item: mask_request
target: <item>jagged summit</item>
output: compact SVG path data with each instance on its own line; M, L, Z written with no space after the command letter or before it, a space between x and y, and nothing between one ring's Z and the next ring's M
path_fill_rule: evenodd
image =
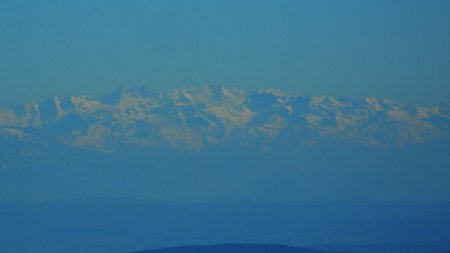
M336 98L329 96L290 95L277 90L250 91L234 88L203 85L164 92L146 87L122 87L112 93L98 97L77 96L66 98L56 97L29 103L10 109L0 109L0 138L2 142L31 141L37 145L44 144L60 145L101 152L114 152L125 146L139 146L145 148L167 147L182 150L198 151L212 146L229 145L237 147L251 147L267 149L276 149L281 146L295 149L323 143L332 143L337 145L386 146L398 146L434 142L448 143L450 131L450 106L445 104L428 107L405 106L385 99L369 98L364 99Z
M105 104L115 104L119 103L122 99L124 99L128 97L142 97L157 96L159 92L152 88L144 87L133 87L121 86L121 87L112 93L106 95L99 98L100 101Z

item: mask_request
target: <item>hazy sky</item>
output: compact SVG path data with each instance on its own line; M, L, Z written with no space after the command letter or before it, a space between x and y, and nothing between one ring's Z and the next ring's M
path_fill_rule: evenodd
M163 89L204 84L237 86L248 89L277 88L290 92L358 97L372 96L390 98L406 104L426 105L450 101L450 1L343 1L260 1L169 0L93 1L36 1L2 0L0 4L0 106L20 103L27 100L56 95L60 96L86 94L98 95L110 92L122 85L134 86L143 85Z

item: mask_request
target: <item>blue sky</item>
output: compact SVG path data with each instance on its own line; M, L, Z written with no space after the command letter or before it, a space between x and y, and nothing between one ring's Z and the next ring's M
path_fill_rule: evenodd
M370 96L390 98L406 104L429 105L450 101L450 1L260 1L153 0L109 1L39 1L1 0L0 5L0 107L43 97L87 94L98 95L110 92L120 86L150 86L163 90L186 86L205 84L233 86L249 89L278 88L285 91L309 94L360 97Z

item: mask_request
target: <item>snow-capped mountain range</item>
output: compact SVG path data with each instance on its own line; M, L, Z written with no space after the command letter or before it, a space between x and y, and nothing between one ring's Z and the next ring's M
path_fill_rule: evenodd
M329 200L450 200L448 185L450 158L450 106L446 104L430 107L405 106L385 99L368 98L364 99L337 98L324 96L289 95L277 90L249 91L236 88L204 86L162 92L147 88L122 88L110 94L98 97L78 96L63 98L54 97L0 110L0 199L41 200L59 198L80 198L96 196L126 197L190 201L240 200L244 199L270 201Z
M213 147L225 146L258 148L264 150L272 150L282 147L294 150L322 144L333 145L358 145L364 147L395 146L429 143L450 143L450 104L444 104L428 107L407 106L385 99L370 98L362 99L338 98L327 96L290 95L277 90L248 91L237 88L205 86L190 87L164 92L145 87L135 88L124 87L110 94L101 97L75 96L64 98L54 97L0 110L0 152L8 152L9 147L36 147L61 146L106 153L115 153L122 148L135 147L150 149L163 148L194 152Z

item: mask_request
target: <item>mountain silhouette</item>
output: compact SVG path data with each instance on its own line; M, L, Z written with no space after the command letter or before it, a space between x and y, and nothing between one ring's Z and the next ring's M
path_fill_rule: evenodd
M305 248L297 247L293 247L278 245L269 245L247 244L222 244L224 245L200 246L184 246L167 248L152 250L137 251L132 253L327 253L328 252Z

